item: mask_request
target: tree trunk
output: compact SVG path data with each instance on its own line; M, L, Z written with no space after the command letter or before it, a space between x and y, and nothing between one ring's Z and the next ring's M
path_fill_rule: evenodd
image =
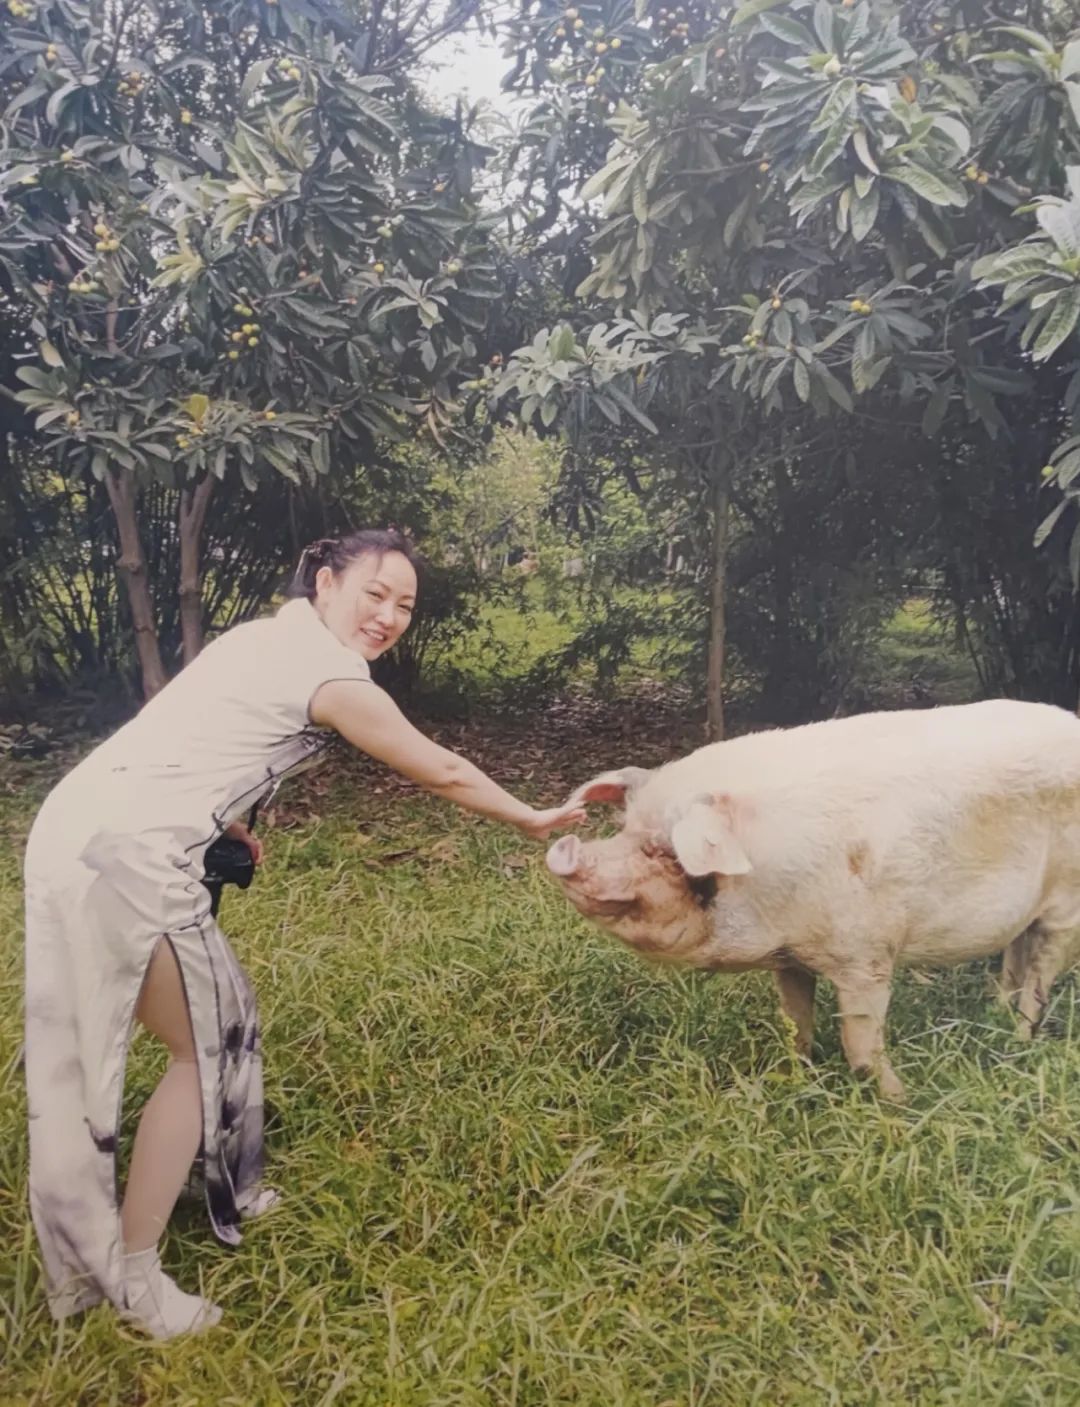
M106 471L105 482L118 530L120 545L117 570L127 594L134 628L137 654L140 666L144 696L147 700L163 688L167 679L161 656L145 556L138 528L135 499L135 486L131 475L122 471Z
M710 604L708 652L706 741L718 741L724 738L724 676L726 633L726 610L730 507L728 464L714 463L711 506L712 514L711 589Z
M793 627L792 608L794 586L790 545L797 530L791 481L781 455L775 455L771 465L774 484L776 509L775 520L776 526L772 541L774 597L774 621L767 674L763 691L765 717L772 723L790 722L795 713L792 682L794 676L792 654Z
M208 504L216 481L209 475L195 485L187 485L181 490L178 513L180 564L179 602L183 659L186 666L199 654L203 644L202 585L200 566L200 547Z

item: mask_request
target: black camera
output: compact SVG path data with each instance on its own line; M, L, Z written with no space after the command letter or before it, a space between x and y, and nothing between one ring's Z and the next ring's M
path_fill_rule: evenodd
M208 846L203 857L204 873L202 882L211 894L211 914L216 916L220 903L222 888L227 884L232 884L241 889L248 889L254 877L256 866L249 846L243 841L223 834ZM256 811L254 807L248 822L249 828L254 825Z

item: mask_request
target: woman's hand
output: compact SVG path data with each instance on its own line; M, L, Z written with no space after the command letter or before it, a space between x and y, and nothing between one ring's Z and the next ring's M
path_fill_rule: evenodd
M242 841L248 847L254 863L257 867L263 862L264 854L263 841L254 835L247 825L239 821L231 823L223 833L230 838Z
M579 804L564 804L560 806L541 810L534 810L529 818L519 824L519 829L532 838L539 840L546 839L553 831L570 827L582 823L586 818L586 809Z

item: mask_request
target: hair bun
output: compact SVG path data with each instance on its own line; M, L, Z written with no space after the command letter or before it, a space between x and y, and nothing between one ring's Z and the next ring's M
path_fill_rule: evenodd
M302 555L307 561L319 564L323 563L330 557L336 544L335 539L329 538L322 538L314 541L305 548Z

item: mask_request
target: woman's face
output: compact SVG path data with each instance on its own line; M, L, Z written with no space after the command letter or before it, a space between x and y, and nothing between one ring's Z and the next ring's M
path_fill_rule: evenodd
M356 559L337 575L328 567L320 568L315 579L316 593L315 608L323 621L339 641L369 661L374 661L393 646L410 624L416 603L417 577L412 564L399 551L382 554L368 553Z

